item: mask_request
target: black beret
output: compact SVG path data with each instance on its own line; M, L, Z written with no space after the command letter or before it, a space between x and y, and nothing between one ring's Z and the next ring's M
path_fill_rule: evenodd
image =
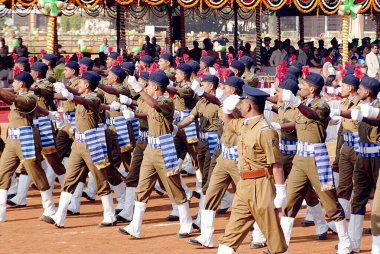
M189 75L193 72L193 68L189 65L185 63L182 63L178 65L177 69L184 73Z
M78 72L80 67L78 63L78 62L73 61L69 61L65 66Z
M354 86L355 90L357 90L360 84L360 79L352 74L349 74L344 77L343 76L342 83L343 83Z
M325 84L323 77L319 74L315 73L311 73L306 77L305 81L306 81L313 86L317 88L322 88Z
M126 73L121 67L118 66L114 67L113 67L109 70L118 77L120 83L122 83L126 77L127 75Z
M86 66L88 71L92 70L93 66L94 66L94 62L91 58L87 57L84 57L79 60L79 64L82 64Z
M200 61L206 63L208 67L212 67L214 65L215 61L213 57L209 56L205 56L201 57Z
M27 87L30 87L34 82L34 80L32 76L27 72L23 71L22 70L19 74L14 77L14 79L22 82L26 84Z
M298 79L300 76L301 69L300 71L297 67L291 66L290 66L287 71L286 73L292 74L293 75Z
M149 55L145 55L141 57L140 60L145 63L149 65L150 66L154 61L154 59Z
M165 91L167 86L169 85L169 79L165 73L166 72L161 71L157 71L153 73L149 76L149 81L156 83L161 86L162 90Z
M242 56L239 60L247 67L247 66L250 67L253 65L253 59L251 57L244 55L246 56Z
M174 60L174 58L172 54L168 53L164 53L159 57L165 60L170 62L171 66L173 64Z
M16 63L17 63L21 64L25 66L29 65L28 66L30 65L29 62L28 58L24 57L18 57L15 62Z
M131 62L124 62L119 66L123 69L127 71L128 71L129 76L130 75L133 75L135 71L135 65Z
M367 89L371 91L374 97L376 97L379 92L380 88L379 81L374 78L373 78L366 76L361 79L361 83L360 84Z
M245 67L244 63L239 60L233 60L231 64L231 67L236 69L240 72L243 73L245 69Z
M285 80L288 79L294 80L294 81L298 82L298 78L293 74L291 72L287 72L283 75L285 76Z
M355 72L355 66L353 65L348 65L344 68L347 70L346 75L350 74L354 74Z
M219 83L219 80L217 76L209 74L205 74L202 79L201 82L209 82L214 84L215 85Z
M293 61L291 64L291 66L297 68L300 72L302 70L303 64L300 62L296 60L297 61Z
M88 71L84 73L81 78L88 81L91 85L95 85L98 86L99 82L100 82L101 78L96 72L90 71Z
M110 52L112 53L109 53L108 57L112 58L112 59L116 60L118 56L119 57L120 56L119 53L115 52Z
M241 78L234 76L230 76L232 77L228 77L225 83L227 85L235 88L239 90L241 90L245 83L244 82Z
M285 79L285 80L279 83L279 87L283 89L289 90L295 95L296 95L298 90L299 90L299 87L297 82L291 79Z
M245 84L243 87L243 97L242 95L241 99L249 99L253 101L256 101L256 99L261 99L265 101L267 97L271 96L267 93L257 88L253 87L250 86Z
M193 60L190 60L186 63L191 66L193 70L193 72L198 73L200 69L200 67L199 63Z
M48 71L48 67L45 63L41 62L36 62L32 64L31 68L32 70L40 72L43 76L46 75L47 71Z
M58 57L53 54L44 54L43 59L50 61L54 66L57 61L58 59Z
M144 79L142 80L148 81L149 79L149 75L150 77L149 72L144 72L146 71L142 72L141 73L139 78Z

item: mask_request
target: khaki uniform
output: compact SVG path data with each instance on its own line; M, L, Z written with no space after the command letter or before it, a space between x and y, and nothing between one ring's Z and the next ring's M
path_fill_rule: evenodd
M274 180L268 169L272 169L272 165L281 161L278 140L278 135L270 126L262 115L260 115L245 123L245 119L232 120L228 124L226 128L236 133L238 146L239 158L239 167L242 173L248 172L252 173L261 169L264 173L262 177L242 180L238 182L234 200L233 202L231 216L226 228L224 235L219 239L219 243L232 248L236 251L245 238L246 234L250 231L254 222L256 221L267 240L267 242L270 253L281 253L286 251L287 247L283 233L280 224L279 218L276 213L273 202L275 195Z
M55 82L59 81L57 78L56 74L55 74L54 70L48 70L46 74L46 79L50 81L49 82L55 83Z
M287 192L288 201L284 209L285 216L294 218L297 214L302 204L302 200L305 198L306 190L312 186L315 190L320 199L322 204L326 210L327 216L334 221L342 221L345 217L344 212L337 200L337 195L335 189L329 190L321 191L321 186L316 165L316 161L314 157L304 157L296 154L293 160L293 166L288 177ZM298 141L313 143L324 143L326 138L326 130L328 123L330 110L328 104L323 100L319 98L315 98L310 104L309 107L316 111L319 118L318 120L309 119L300 112L299 111L296 120L296 128ZM307 99L302 103L307 106Z
M256 87L258 86L258 82L259 82L257 77L252 73L248 75L244 73L242 76L242 78L246 84L247 84L252 87Z
M359 152L356 162L353 174L353 180L354 184L351 210L352 214L365 215L366 207L367 202L371 195L371 191L376 188L373 207L372 218L373 219L377 217L380 206L380 202L376 200L379 196L377 183L378 179L380 164L379 159L380 155L371 158L365 157ZM380 141L380 130L379 126L373 126L368 124L364 122L360 122L358 127L359 137L359 141L362 143L370 143L379 145ZM375 230L372 223L374 235L379 235L380 231L377 225ZM380 102L378 101L374 103L373 107L380 108Z
M188 152L192 160L193 167L198 169L198 162L197 158L198 150L198 140L196 137L191 139L187 138L185 133L185 129L180 129L177 134L174 138L174 141L177 153L178 158L184 160ZM194 92L191 88L191 82L186 83L177 85L177 94L174 96L173 101L175 110L179 112L186 110L193 109L196 103L195 100L195 96Z
M164 71L167 76L169 79L170 80L173 82L177 81L176 80L175 76L176 72L176 70L175 69L171 67L169 70L166 70Z
M63 189L64 192L74 193L76 187L79 181L85 178L89 170L93 174L98 195L103 196L110 194L111 190L105 175L109 170L109 166L100 170L95 166L92 160L87 144L76 140L73 143L68 165ZM99 111L101 103L100 99L97 97L96 93L84 94L88 104L87 106L77 105L75 113L76 117L76 129L78 132L82 132L99 127L98 126L99 118Z
M336 155L334 161L332 165L332 169L334 173L335 172L339 173L339 168L340 152L342 147L344 143L343 134L343 129L342 124L338 130L337 134L336 149L335 153Z
M153 191L156 180L159 178L164 186L171 200L178 205L187 202L186 195L181 185L180 176L181 175L177 174L171 176L167 176L167 170L165 169L164 162L163 153L161 149L150 148L149 145L145 150L143 160L141 166L139 183L136 189L135 196L135 200L139 202L147 203L152 191ZM157 99L160 107L156 109L149 106L146 107L146 111L148 118L149 135L152 136L157 137L168 134L172 132L172 127L174 107L171 99L169 98L161 97Z
M49 189L49 185L44 171L41 166L41 159L40 152L41 154L40 138L38 133L34 132L35 150L35 158L24 159L19 139L11 139L8 137L5 147L0 160L0 189L9 189L12 176L19 165L21 163L33 182L40 191L45 191ZM37 97L32 93L26 93L28 94L18 95L15 101L10 108L11 110L9 114L9 128L17 128L25 126L32 126L33 122L34 111L37 106Z
M347 144L343 144L340 151L339 162L339 184L337 190L338 197L346 200L350 200L353 188L353 175L355 163L357 158L354 146L350 146ZM342 118L342 133L358 133L358 122L346 118ZM351 102L347 99L343 99L341 102L341 110L347 111L354 107L357 107L360 101L357 97Z
M214 132L218 131L218 128L221 123L219 117L218 119L218 114L219 106L215 105L204 98L201 98L191 112L190 115L192 115L196 118L199 118L199 128L200 132ZM208 176L208 172L210 167L211 159L208 143L206 140L200 140L198 144L198 164L202 174L202 188L206 184Z

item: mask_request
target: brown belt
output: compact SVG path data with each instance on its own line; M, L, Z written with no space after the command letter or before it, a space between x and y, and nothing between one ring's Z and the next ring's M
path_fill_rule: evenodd
M260 178L266 176L267 172L269 173L267 174L273 175L273 171L272 168L269 168L265 169L260 169L252 171L241 172L240 175L243 180L250 179L255 179Z

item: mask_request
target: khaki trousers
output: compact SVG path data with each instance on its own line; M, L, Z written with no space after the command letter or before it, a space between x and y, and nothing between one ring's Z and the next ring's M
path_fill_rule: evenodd
M192 143L188 143L187 140L185 132L183 129L179 129L177 134L174 138L174 142L178 158L184 160L188 152L191 158L192 162L192 163L194 170L198 170L198 157L197 159L198 151L198 142Z
M339 185L337 191L338 197L346 200L350 200L351 198L353 187L353 176L355 164L357 157L354 148L346 145L343 145L340 152L339 161Z
M139 140L137 140L136 145L134 149L132 154L132 158L130 168L127 176L126 177L125 182L127 187L137 187L139 180L140 168L142 163L144 152L147 146L147 142Z
M199 141L198 144L198 157L199 169L201 170L202 176L202 188L204 187L207 182L209 169L210 168L211 158L209 149L207 141ZM204 192L203 192L204 194L206 193Z

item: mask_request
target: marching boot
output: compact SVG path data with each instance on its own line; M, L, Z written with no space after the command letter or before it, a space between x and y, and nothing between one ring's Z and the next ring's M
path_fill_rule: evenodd
M17 192L16 196L15 196L7 202L9 206L10 205L16 207L25 207L26 205L26 201L27 193L29 189L31 181L30 177L27 175L21 174L19 177L19 182L17 188Z
M124 206L123 210L116 216L118 222L128 222L132 221L133 216L134 202L134 198L136 187L126 187L125 197Z
M201 245L205 247L210 248L214 247L214 243L213 238L214 229L215 211L202 209L201 214L202 218L201 225L201 235L194 239L191 239L187 242L194 245Z
M361 241L363 228L363 224L364 216L362 215L356 214L352 214L349 223L348 232L349 238L351 241L351 243L352 251L358 253L360 252Z
M130 235L136 238L141 238L141 230L143 218L147 205L146 203L135 201L135 206L133 216L133 218L130 224L124 228L119 228L119 232L126 235Z
M79 182L77 185L75 190L71 199L70 205L68 206L67 215L70 216L76 215L80 215L80 207L82 194L83 192L84 184L83 182Z
M3 189L0 189L0 222L4 222L6 219L6 213L7 197L7 190Z
M102 227L107 227L116 225L116 220L115 211L114 207L112 194L107 194L109 195L101 196L101 199L103 207L103 221L97 226Z

